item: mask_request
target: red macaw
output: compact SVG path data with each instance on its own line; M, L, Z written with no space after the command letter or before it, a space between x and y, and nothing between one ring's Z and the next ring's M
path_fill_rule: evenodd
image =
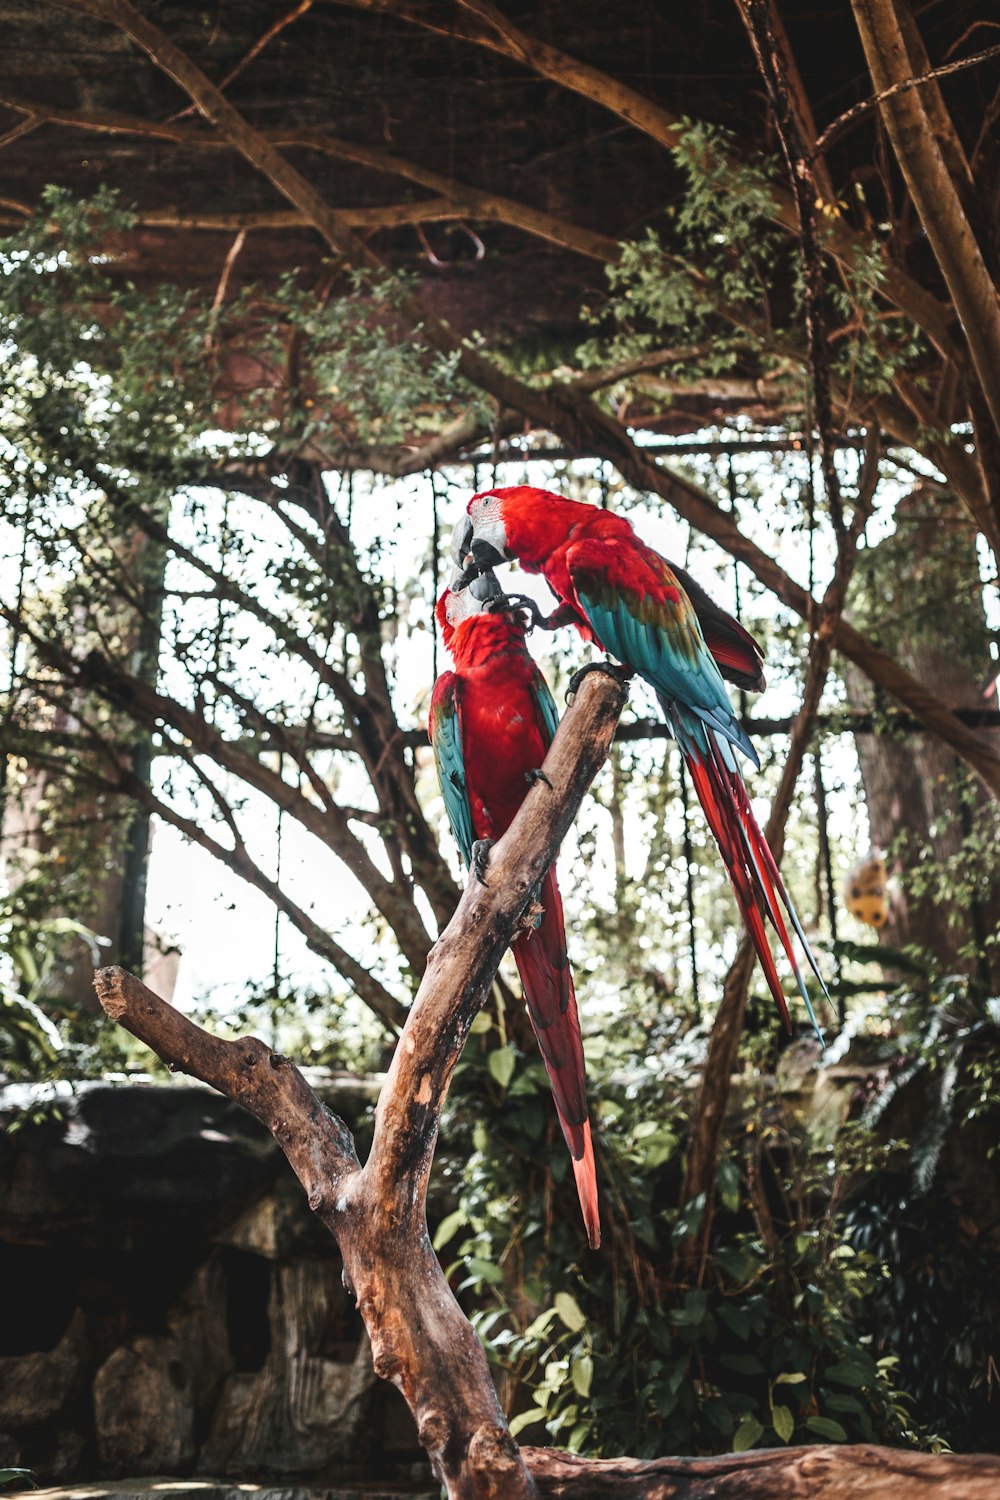
M528 572L542 573L562 603L551 617L535 621L550 628L567 623L652 685L669 727L680 748L728 872L738 904L786 1028L792 1028L763 920L765 912L776 929L817 1034L822 1039L786 927L783 906L825 995L826 988L770 850L754 816L734 751L738 750L759 767L758 757L730 704L722 676L754 689L763 686L762 654L751 636L682 573L639 539L626 518L526 485L483 491L470 501L466 520L455 529L454 550L468 566L463 579L515 557Z
M493 579L488 587L480 579L459 593L443 592L436 611L446 648L452 653L456 670L443 673L434 685L429 728L441 787L451 826L466 865L482 880L489 845L509 827L539 769L560 717L548 689L525 644L526 625L520 613L485 611L487 598L503 598ZM594 1157L586 1097L584 1056L575 991L568 959L561 899L554 864L540 883L535 897L542 910L512 946L529 1013L550 1082L560 1124L572 1159L578 1194L591 1247L600 1246L600 1226Z

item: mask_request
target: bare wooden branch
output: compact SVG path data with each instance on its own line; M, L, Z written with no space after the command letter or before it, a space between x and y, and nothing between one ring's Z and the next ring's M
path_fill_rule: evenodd
M538 1494L506 1426L479 1341L456 1303L430 1245L426 1224L426 1191L444 1099L471 1025L539 879L551 863L595 773L606 758L625 698L619 683L591 673L565 715L544 762L547 780L532 788L510 828L491 853L487 886L471 879L452 920L431 952L378 1105L371 1154L361 1169L349 1131L317 1099L294 1067L255 1038L224 1041L205 1032L121 969L100 970L94 981L106 1012L175 1068L202 1079L251 1110L275 1136L307 1193L310 1206L336 1238L344 1261L345 1284L352 1290L369 1333L376 1372L398 1385L413 1411L420 1439L450 1497L467 1500L499 1496L525 1500Z
M271 144L281 148L304 148L418 184L437 196L420 204L392 205L385 207L343 210L355 227L388 227L412 220L418 208L425 220L467 218L504 224L592 259L611 263L619 258L620 246L615 239L514 199L467 184L387 151L344 139L314 126L280 128L262 133ZM233 143L221 135L198 128L115 113L58 108L44 111L5 90L0 96L1 104L25 113L26 120L13 128L19 134L41 122L105 134L138 136L195 150L233 150ZM184 215L180 211L139 211L139 223L148 227L214 229L253 228L296 228L309 221L294 212L259 212L247 215ZM18 205L14 224L30 211L27 205Z
M819 154L826 150L843 132L858 119L883 102L902 92L931 85L941 78L1000 57L1000 43L970 56L954 61L901 80L850 107L825 127L815 144L814 151Z
M291 10L270 24L247 52L229 71L218 84L220 89L226 89L282 30L286 28L312 7L314 0L298 0ZM193 112L193 106L189 106L173 117L180 120Z
M1000 1460L992 1455L934 1455L864 1445L790 1447L705 1458L662 1458L644 1462L631 1459L589 1460L544 1449L524 1449L524 1458L545 1500L791 1500L808 1496L810 1500L933 1500L946 1494L949 1500L994 1500L1000 1480Z
M910 61L892 0L851 0L871 76L877 92L884 95L880 107L904 179L950 291L994 425L1000 431L1000 305L994 285L924 107L919 89L889 94L891 87L910 78Z

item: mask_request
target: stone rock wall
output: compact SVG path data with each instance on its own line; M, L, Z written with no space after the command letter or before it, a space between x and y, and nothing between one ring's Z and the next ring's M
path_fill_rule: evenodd
M0 1268L4 1310L0 1323L0 1466L26 1465L47 1482L162 1474L261 1479L292 1475L321 1481L417 1475L423 1462L408 1412L398 1392L375 1379L363 1326L343 1288L337 1248L310 1215L300 1188L273 1140L247 1113L201 1086L84 1084L66 1093L43 1121L12 1129L19 1090L0 1095ZM327 1101L364 1135L364 1117L376 1088L347 1078L320 1089Z

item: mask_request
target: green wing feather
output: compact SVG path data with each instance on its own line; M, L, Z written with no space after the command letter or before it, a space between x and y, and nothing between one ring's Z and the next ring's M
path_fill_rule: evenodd
M546 747L550 744L555 735L559 722L559 713L547 684L541 672L537 668L530 682L530 692L535 704Z
M706 726L715 730L758 765L756 752L735 716L721 673L707 646L693 606L660 558L662 577L641 554L635 559L634 578L617 578L613 560L605 560L601 546L585 542L569 551L567 562L579 604L605 650L638 672L654 689L665 706L679 703Z
M461 706L460 682L454 673L448 672L439 677L433 694L430 732L437 772L451 828L466 866L470 866L475 838L466 780L461 724Z

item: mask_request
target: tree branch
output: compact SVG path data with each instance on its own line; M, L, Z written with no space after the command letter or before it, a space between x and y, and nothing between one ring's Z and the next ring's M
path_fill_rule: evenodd
M437 196L422 203L342 210L355 227L389 227L421 217L428 220L466 218L504 224L556 245L602 262L615 262L621 247L614 238L572 223L533 206L472 186L384 150L342 139L316 127L302 126L261 132L266 140L279 148L305 148L418 184ZM48 123L106 134L130 135L172 143L194 150L233 150L233 144L223 136L178 124L152 121L116 113L55 109L40 116L35 106L4 91L0 103L25 113L28 119L15 129L22 134L28 124ZM219 229L249 228L274 229L298 227L310 221L294 213L256 213L244 215L183 215L177 212L139 210L139 223L148 227ZM14 223L31 210L22 204Z
M934 1455L863 1445L790 1447L703 1458L660 1458L645 1462L627 1458L595 1460L544 1449L525 1449L522 1454L545 1500L784 1500L808 1496L810 1500L935 1500L946 1494L949 1500L994 1500L1000 1480L1000 1460L992 1455Z
M172 1067L201 1078L250 1109L272 1132L304 1187L310 1206L337 1240L343 1258L345 1283L353 1293L370 1335L375 1371L400 1387L416 1419L419 1437L449 1495L464 1500L528 1500L537 1493L509 1433L492 1384L482 1346L455 1301L430 1245L426 1225L426 1191L444 1099L467 1035L538 881L549 867L593 777L606 757L625 696L607 676L590 675L563 719L543 764L548 780L530 790L512 825L491 853L488 886L470 880L453 919L432 950L378 1104L373 1142L367 1164L361 1169L348 1128L325 1109L295 1069L253 1037L230 1043L211 1036L119 969L100 970L95 980L102 1005L111 1017L152 1048Z
M1000 305L995 287L932 128L919 89L889 94L893 85L908 80L910 73L909 57L892 0L851 0L875 91L884 95L879 106L906 184L948 286L994 425L1000 433Z

